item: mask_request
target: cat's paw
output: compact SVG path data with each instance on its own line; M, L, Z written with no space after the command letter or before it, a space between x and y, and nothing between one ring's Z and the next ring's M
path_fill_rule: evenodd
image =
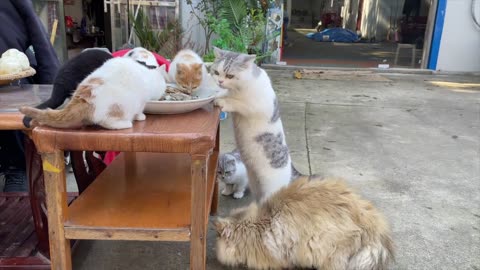
M101 126L107 129L113 129L111 130L121 129L125 129L132 128L133 125L131 121L125 120L118 120L116 121L112 121L100 123Z
M138 113L140 114L137 114L134 116L134 120L138 121L142 121L146 120L146 115L143 113Z
M229 189L225 188L221 191L222 196L223 195L228 196L232 194L234 192Z
M233 193L233 198L238 199L240 199L244 197L244 193L242 190L241 192L237 192Z
M218 99L226 97L228 95L228 91L224 89L220 88L218 88L215 94L215 99Z
M226 112L230 112L231 110L230 105L225 99L219 98L220 99L215 99L214 104L219 107L220 107L222 111Z

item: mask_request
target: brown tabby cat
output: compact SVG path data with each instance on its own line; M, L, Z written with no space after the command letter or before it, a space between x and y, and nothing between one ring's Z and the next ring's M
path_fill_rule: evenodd
M302 177L276 192L261 205L254 203L245 208L233 211L231 217L221 218L214 222L218 235L216 251L218 259L221 263L232 266L241 265L256 269L278 269L300 267L327 270L375 270L386 269L389 262L394 261L393 245L388 224L380 213L371 203L360 198L340 180L334 179L319 180Z

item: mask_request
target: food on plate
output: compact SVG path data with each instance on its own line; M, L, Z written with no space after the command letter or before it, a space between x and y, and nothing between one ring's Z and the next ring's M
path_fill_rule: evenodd
M168 85L166 89L165 94L158 100L163 101L178 101L193 100L198 99L198 96L189 94L189 93L179 88L177 88L171 85Z
M9 49L3 53L0 59L0 75L7 74L12 74L21 72L29 69L30 65L29 61L27 57L24 53L19 51L16 49Z

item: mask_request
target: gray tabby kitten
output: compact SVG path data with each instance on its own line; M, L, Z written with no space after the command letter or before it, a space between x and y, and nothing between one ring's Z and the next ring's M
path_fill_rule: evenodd
M289 184L292 178L296 178L299 174L293 168L286 141L279 110L279 104L267 73L255 64L255 55L242 54L214 48L215 60L210 69L213 78L218 85L225 90L216 97L215 103L225 112L231 112L233 116L235 140L247 169L250 189L258 202L262 201L281 188Z
M228 153L225 153L220 156L218 164L217 179L223 182L225 185L224 189L221 192L222 195L228 196L233 194L234 199L239 199L243 197L246 189L248 185L248 180L247 171L244 164L241 159L240 154L238 150L233 151Z

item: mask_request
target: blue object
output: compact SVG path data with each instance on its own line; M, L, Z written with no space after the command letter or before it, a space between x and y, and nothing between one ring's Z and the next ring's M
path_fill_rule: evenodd
M310 33L306 34L306 37L315 41L320 42L345 42L347 43L360 41L358 35L354 32L350 30L342 28L330 28L316 33Z
M442 35L445 16L446 10L446 4L447 0L439 0L437 6L434 29L433 31L432 42L428 62L427 68L432 70L436 70L441 39Z
M220 120L224 120L227 119L228 115L228 113L227 112L223 112L223 110L220 114Z
M87 24L85 15L84 17L82 17L80 29L81 34L83 35L87 34L87 28L86 24Z

